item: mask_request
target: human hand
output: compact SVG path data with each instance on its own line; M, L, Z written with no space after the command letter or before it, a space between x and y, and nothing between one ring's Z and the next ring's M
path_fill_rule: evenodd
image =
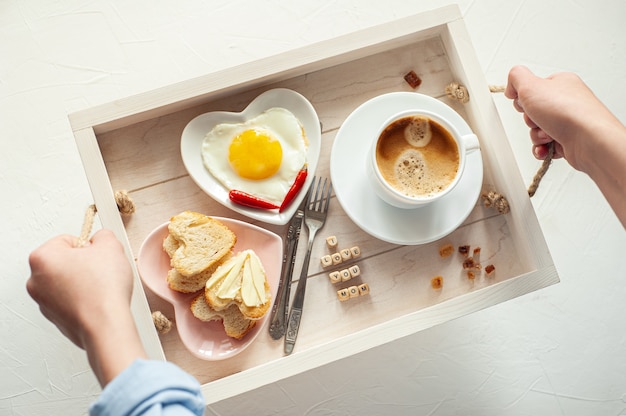
M27 291L39 305L43 315L52 322L73 342L79 347L84 348L84 332L97 324L102 318L100 314L110 309L121 310L129 309L132 290L132 272L122 246L110 230L101 230L94 235L90 244L79 248L74 247L78 238L68 235L61 235L50 240L32 252L29 258L31 276L27 283Z
M599 100L577 75L570 73L558 73L545 78L536 77L527 67L517 66L510 70L505 96L513 100L514 107L524 114L524 120L531 129L530 136L533 146L533 153L537 159L544 159L548 152L548 143L554 141L554 158L564 157L575 169L586 171L596 140L600 139L599 132L604 130L604 124L619 122Z
M29 258L31 273L26 285L28 292L38 304L43 315L58 327L60 331L76 345L86 350L95 373L103 386L137 358L143 358L145 354L136 330L130 308L133 285L133 273L122 246L110 230L101 230L95 233L89 244L79 248L75 247L78 238L70 235L61 235L50 240L32 252Z

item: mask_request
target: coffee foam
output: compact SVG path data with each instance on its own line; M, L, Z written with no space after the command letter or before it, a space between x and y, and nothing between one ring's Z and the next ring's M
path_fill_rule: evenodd
M437 123L427 118L419 116L401 119L391 124L381 135L383 139L378 141L376 152L376 162L382 176L395 190L407 196L420 198L433 196L445 190L453 181L457 173L459 165L459 150L450 133ZM409 139L421 141L421 146L416 146L410 143Z
M432 134L429 119L425 117L414 116L404 129L404 136L406 141L411 145L417 147L423 147L429 144L432 138Z
M440 192L446 188L450 183L452 179L446 173L447 169L438 169L437 163L428 163L425 159L423 153L416 149L405 149L399 156L396 161L393 175L389 180L392 186L402 193L412 197L418 197L431 196Z

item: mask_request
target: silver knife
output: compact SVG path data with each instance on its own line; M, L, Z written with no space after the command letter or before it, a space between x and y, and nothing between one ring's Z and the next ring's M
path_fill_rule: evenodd
M301 228L304 215L304 207L307 198L304 198L301 204L290 221L286 238L283 260L282 272L277 291L277 299L272 308L269 330L270 336L276 340L280 339L286 332L288 313L288 306L293 271Z

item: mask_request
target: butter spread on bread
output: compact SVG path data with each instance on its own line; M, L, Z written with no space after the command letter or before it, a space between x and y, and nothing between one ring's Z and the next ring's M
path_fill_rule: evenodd
M270 305L271 295L264 268L259 258L253 250L245 250L236 254L218 268L206 283L205 296L208 304L217 311L222 310L234 303L238 306L243 315L250 319L259 319L265 315Z

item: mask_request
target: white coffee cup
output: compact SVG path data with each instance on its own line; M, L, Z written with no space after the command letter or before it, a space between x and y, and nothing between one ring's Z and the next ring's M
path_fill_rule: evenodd
M467 155L480 147L477 136L473 133L461 135L456 127L445 118L435 113L424 110L410 109L395 114L384 122L373 137L366 163L366 171L373 190L383 201L395 207L407 209L417 208L438 200L450 192L458 183L464 171ZM410 139L405 144L400 138L401 133ZM456 162L454 158L454 146L456 146ZM424 128L430 129L430 135L426 132ZM409 130L403 130L410 124Z

